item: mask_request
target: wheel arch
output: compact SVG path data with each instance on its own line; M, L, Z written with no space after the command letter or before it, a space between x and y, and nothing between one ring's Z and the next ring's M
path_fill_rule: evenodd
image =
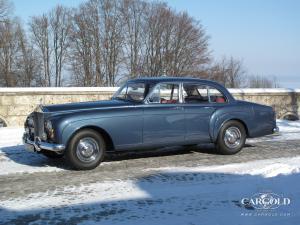
M100 134L104 138L106 146L106 151L113 151L114 149L114 145L111 137L107 131L100 127L92 125L87 125L79 128L68 137L66 141L66 145L67 147L69 143L74 136L79 132L83 130L88 129L93 130Z
M241 119L232 119L225 121L227 122L232 121L236 121L240 123L244 126L246 133L246 137L249 137L249 132L248 127L245 122Z
M249 128L245 120L242 119L237 117L231 117L229 118L228 118L224 120L220 123L217 124L214 130L213 138L213 142L216 142L217 139L220 131L224 124L230 121L236 121L242 124L245 129L246 133L246 137L249 137L250 136L249 132Z

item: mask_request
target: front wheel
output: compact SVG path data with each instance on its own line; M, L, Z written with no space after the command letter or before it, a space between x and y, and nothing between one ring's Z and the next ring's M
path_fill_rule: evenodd
M105 142L102 136L97 132L93 130L89 129L84 130L80 131L74 135L69 144L65 155L67 160L73 168L80 170L88 170L93 169L99 165L103 161L105 153L106 147Z
M230 155L235 154L240 151L243 147L245 143L246 139L246 131L244 125L237 121L227 121L221 128L217 139L216 146L217 150L222 154L226 155Z

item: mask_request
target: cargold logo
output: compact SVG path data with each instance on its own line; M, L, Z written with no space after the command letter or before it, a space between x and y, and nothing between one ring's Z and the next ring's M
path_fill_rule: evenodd
M280 195L273 193L257 193L255 194L249 198L245 198L241 199L241 204L245 206L251 206L257 209L266 209L264 210L272 209L276 209L282 206L285 206L290 205L291 201L290 198L280 196Z

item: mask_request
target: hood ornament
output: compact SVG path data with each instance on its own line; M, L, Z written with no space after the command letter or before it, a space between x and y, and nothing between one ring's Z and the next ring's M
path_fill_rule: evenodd
M34 112L43 112L43 106L44 105L40 104L34 109Z
M39 101L40 102L34 110L34 112L44 112L43 103L42 105L43 100L41 97Z

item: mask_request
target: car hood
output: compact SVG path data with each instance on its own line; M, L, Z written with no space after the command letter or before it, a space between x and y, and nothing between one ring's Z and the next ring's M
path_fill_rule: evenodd
M50 113L60 112L64 112L78 110L82 110L95 109L104 108L119 107L132 105L134 104L133 102L117 100L106 100L102 101L85 102L73 103L62 104L52 105L47 105L41 106L43 112Z

